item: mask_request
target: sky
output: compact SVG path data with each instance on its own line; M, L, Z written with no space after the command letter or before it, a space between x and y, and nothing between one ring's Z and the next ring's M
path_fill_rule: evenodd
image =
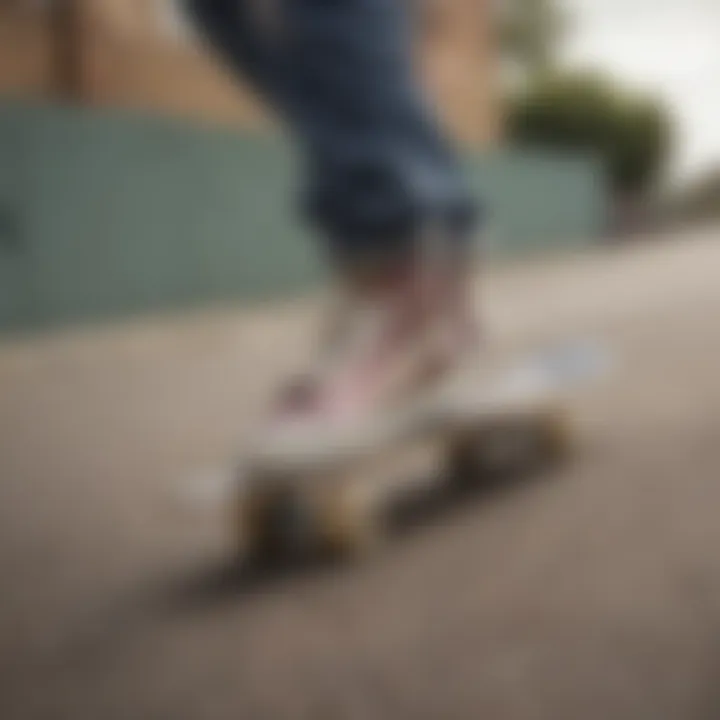
M672 174L675 179L683 180L697 176L714 166L720 166L720 0L564 0L575 22L565 50L566 58L573 63L606 69L634 87L652 90L662 96L675 117L678 131Z

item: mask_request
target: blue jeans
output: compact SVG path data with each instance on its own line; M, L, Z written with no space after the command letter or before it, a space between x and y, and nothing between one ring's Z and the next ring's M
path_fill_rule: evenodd
M342 261L402 253L413 248L426 228L439 229L448 242L468 239L474 228L476 209L458 161L423 100L413 69L410 19L403 0L183 0L197 27L237 72L242 74L282 117L301 150L307 169L305 209L327 238L331 254ZM274 14L261 13L270 6Z

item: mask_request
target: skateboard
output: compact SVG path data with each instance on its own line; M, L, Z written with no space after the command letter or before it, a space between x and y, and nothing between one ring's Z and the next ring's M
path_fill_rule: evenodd
M390 509L425 493L477 486L508 473L557 466L572 457L575 446L575 425L570 399L572 389L607 370L607 356L598 346L576 345L552 348L451 389L428 412L377 435L372 446L332 457L313 466L297 467L273 467L240 463L230 497L230 521L235 547L243 558L255 561L329 553L347 558L362 557L382 545L388 534Z

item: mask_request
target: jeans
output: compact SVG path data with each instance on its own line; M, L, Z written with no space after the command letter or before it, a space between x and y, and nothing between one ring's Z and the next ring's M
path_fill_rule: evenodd
M476 208L456 156L425 103L413 71L411 21L405 0L183 0L195 25L236 72L243 75L283 120L300 149L306 168L305 211L327 238L330 255L342 261L401 253L413 249L427 228L436 228L447 241L469 238L475 226Z

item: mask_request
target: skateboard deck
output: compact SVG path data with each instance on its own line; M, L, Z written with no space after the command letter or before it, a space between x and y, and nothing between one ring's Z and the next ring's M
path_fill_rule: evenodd
M386 535L388 510L399 502L440 487L480 484L487 479L520 469L546 467L563 461L573 453L574 424L568 398L574 388L607 371L608 353L597 344L573 343L540 351L511 365L446 389L430 410L383 429L369 446L330 456L322 462L303 467L241 461L230 479L226 494L234 545L243 556L255 559L322 552L359 556L378 546Z

